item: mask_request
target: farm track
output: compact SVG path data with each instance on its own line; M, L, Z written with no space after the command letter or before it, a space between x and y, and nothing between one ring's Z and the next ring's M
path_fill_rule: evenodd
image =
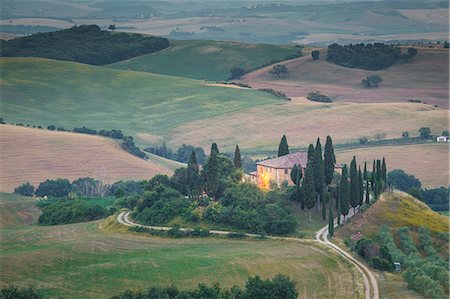
M315 241L328 247L335 251L350 262L362 275L365 287L365 299L379 299L379 294L378 285L375 277L371 271L363 264L353 257L347 252L328 240L328 226L325 226L316 232ZM171 229L171 227L163 226L151 226L139 224L132 221L129 217L131 212L129 211L123 211L117 215L117 221L121 224L130 227L139 227L162 231L167 231ZM234 232L231 231L215 230L209 230L210 234L224 236ZM286 240L290 240L303 241L303 239L291 237L283 238L284 237L267 236L268 239L277 240L283 239ZM258 237L258 234L245 233L245 237ZM192 231L192 229L186 228L180 228L181 231ZM347 219L351 218L354 214L350 211ZM334 227L338 226L336 217L334 220Z

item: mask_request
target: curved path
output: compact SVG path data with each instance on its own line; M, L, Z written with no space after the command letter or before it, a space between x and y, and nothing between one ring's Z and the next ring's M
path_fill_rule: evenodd
M328 240L328 226L325 226L316 233L315 241L325 245L336 251L358 269L362 276L365 286L365 299L379 299L379 292L377 282L372 272L364 265L344 250L339 247ZM123 211L118 214L117 219L119 223L129 227L139 227L163 231L167 231L171 229L171 227L161 226L151 226L139 224L132 221L129 217L131 212L129 211ZM213 230L209 230L210 234L223 236L235 232L231 231ZM289 237L285 238L281 237L268 236L266 238L278 240L283 239L304 241L304 239ZM258 237L258 234L245 233L245 237ZM347 216L347 220L353 216L353 212L351 210ZM186 228L180 228L181 231L192 231L192 229ZM337 227L337 217L334 220L334 226ZM373 292L373 297L370 296Z

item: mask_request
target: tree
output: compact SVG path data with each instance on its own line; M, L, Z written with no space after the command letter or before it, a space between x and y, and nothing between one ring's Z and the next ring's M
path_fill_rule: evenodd
M409 175L402 170L400 169L396 169L391 171L387 174L387 184L392 186L402 191L407 192L411 190L409 189L416 188L421 188L421 184L420 180L419 180L412 175Z
M291 172L291 179L295 185L296 187L295 195L296 197L296 201L300 203L302 211L305 207L305 206L302 195L301 188L300 186L303 173L302 174L301 166L295 164L292 169Z
M385 158L384 156L382 160L381 173L381 177L382 181L386 183L387 181L387 171Z
M333 208L330 200L329 215L329 220L328 231L330 238L333 237L334 233L334 221Z
M344 215L344 220L345 222L345 217L348 213L349 212L350 200L349 188L348 179L348 172L347 167L345 164L342 169L342 175L339 187L339 202L340 214Z
M214 150L218 155L220 153L218 147L216 143L212 143L211 150L211 155Z
M420 134L420 138L423 139L427 139L431 138L431 131L429 127L421 127L418 131Z
M449 48L449 42L448 41L444 41L443 48Z
M20 194L20 195L32 197L34 194L34 186L32 185L28 182L25 183L15 188L14 191L15 194Z
M363 179L365 183L365 202L366 204L370 204L370 200L369 183L369 179L367 169L367 160L364 165Z
M319 200L322 199L320 196L323 191L324 185L324 164L323 160L321 143L319 138L317 138L316 145L315 150L314 148L313 166L315 189Z
M307 166L305 172L305 176L303 180L302 188L303 194L303 199L305 203L306 208L309 210L309 220L311 223L311 210L314 206L316 203L316 195L314 181L314 176L313 163L310 162L312 161L308 161Z
M236 146L234 156L234 165L236 169L241 169L242 167L242 162L240 150L237 144Z
M314 60L318 60L320 55L320 52L317 50L313 50L311 53L311 55L313 59Z
M409 132L407 131L403 131L402 134L402 138L409 138Z
M212 146L211 153L211 154L208 160L206 171L206 191L208 195L214 198L217 196L219 188L218 166L218 152Z
M384 140L387 134L386 132L379 132L374 135L376 136L374 136L377 141L380 141Z
M380 76L376 75L371 75L361 80L363 86L368 88L377 87L379 86L379 82L380 84L383 80Z
M314 145L312 144L310 144L308 148L307 156L308 158L308 162L313 163L313 160L315 152Z
M449 130L445 130L441 132L443 133L440 135L445 136L449 137L450 135L449 134Z
M114 24L110 24L112 25L109 25L108 29L111 30L116 30L116 25Z
M324 220L326 220L326 207L327 199L329 202L329 192L325 192L323 189L320 195L321 199L320 197L321 206L322 218Z
M246 73L244 69L238 67L234 67L230 72L229 80L238 79L239 79Z
M351 162L350 167L350 203L353 208L355 214L355 209L358 205L360 196L359 195L359 188L358 175L355 156L354 156Z
M201 180L199 172L199 167L197 162L196 155L195 151L192 151L191 156L188 163L187 170L187 184L188 194L189 198L196 197L198 197L201 193L202 186L201 185Z
M411 57L415 57L417 55L418 51L416 48L408 48L407 52L409 56L410 55Z
M92 197L101 196L100 192L99 187L100 182L92 178L86 177L82 178L80 178L72 182L72 191L76 193L78 196L85 197Z
M54 180L47 180L43 182L41 182L35 192L35 195L41 197L47 196L51 196L59 198L66 197L69 193L71 190L71 186L70 182L66 179L58 179Z
M287 141L287 139L285 135L284 134L280 142L278 150L278 157L283 156L289 154L289 147Z
M5 124L5 122L3 118L1 116L0 118L0 124Z
M326 142L324 152L324 174L325 184L330 185L333 179L335 164L336 162L334 150L331 137L327 135Z
M375 183L376 177L375 179L376 171L376 163L374 159L373 162L373 167L371 175L371 188L373 192L375 188Z
M56 129L57 128L53 125L49 125L47 128L47 129L52 131Z
M361 169L361 167L359 167L358 172L358 177L359 201L358 205L361 206L364 200L364 188L363 177Z
M284 65L277 64L279 65L275 65L269 73L273 75L279 79L284 76L285 76L289 73L288 68Z

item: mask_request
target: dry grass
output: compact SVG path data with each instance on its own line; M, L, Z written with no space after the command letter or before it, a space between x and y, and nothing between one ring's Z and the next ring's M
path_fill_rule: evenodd
M112 140L96 136L63 132L57 132L6 125L1 125L0 130L0 159L1 163L0 190L4 192L10 192L17 186L27 181L36 186L40 182L46 179L62 178L75 179L81 177L90 177L101 179L106 182L112 182L122 179L147 179L159 173L171 174L173 170L169 165L157 164L152 161L145 161L129 154L120 148L119 144Z
M394 146L385 146L366 148L342 150L336 152L338 162L343 163L349 163L354 155L361 166L363 166L364 162L368 160L368 169L371 170L373 160L385 157L389 170L398 169L402 169L406 172L415 176L421 181L423 186L429 188L443 186L448 186L449 182L449 144L445 143L435 143L431 144L425 144Z
M427 49L419 48L417 57L408 63L399 62L385 70L377 71L368 71L343 67L326 62L326 50L321 51L321 59L314 62L310 56L295 59L282 63L288 67L289 75L283 79L276 79L268 73L272 67L267 67L248 74L240 80L256 88L269 87L278 90L282 90L291 96L304 96L311 91L318 90L337 101L365 103L370 102L382 103L393 102L404 102L411 98L424 100L434 105L445 108L449 108L448 97L448 82L449 78L448 71L448 49L438 48ZM382 77L384 81L379 88L369 89L362 87L361 80L371 74L376 74Z
M212 142L216 142L225 150L232 151L237 143L241 149L262 149L274 151L277 147L282 134L286 134L290 146L299 147L304 147L313 142L320 136L323 141L327 135L332 135L334 143L357 141L359 137L365 135L372 138L377 132L387 132L386 138L399 138L403 131L410 131L412 136L421 127L430 127L433 133L439 134L448 127L447 110L438 109L428 105L421 105L410 103L385 103L381 104L371 103L318 103L309 101L304 98L296 98L292 101L281 101L277 104L268 104L207 119L197 120L181 125L170 132L172 146L178 146L183 143L194 144L208 148Z

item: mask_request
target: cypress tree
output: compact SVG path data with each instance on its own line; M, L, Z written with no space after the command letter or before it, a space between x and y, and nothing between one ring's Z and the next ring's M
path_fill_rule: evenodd
M376 171L375 160L373 160L373 167L371 175L371 188L373 192L375 189Z
M347 167L348 166L344 165L342 170L342 174L341 181L339 187L339 204L340 212L344 217L344 222L345 220L345 216L348 215L350 203L349 185L348 182L348 172Z
M322 219L325 220L326 220L326 204L329 200L330 197L329 192L322 191L321 196L321 201L322 209L321 207L322 215Z
M376 174L375 181L377 182L382 180L382 173L381 164L381 160L378 159L376 162Z
M303 180L302 188L303 194L303 199L305 203L306 208L309 210L309 220L311 223L311 210L314 206L316 203L316 195L314 183L314 178L313 167L312 163L307 162L307 167L305 171L305 176Z
M301 208L303 211L304 207L304 203L301 192L300 183L301 185L302 174L301 165L300 167L296 164L295 164L291 171L291 179L295 185L296 187L296 201L300 203L301 204Z
M351 162L350 167L350 203L353 208L355 214L355 208L358 206L359 202L359 186L357 169L355 156L354 156Z
M330 200L329 215L329 220L328 231L330 238L333 237L334 233L334 223L333 208Z
M212 148L210 157L209 157L206 169L206 191L208 195L214 198L216 197L219 188L218 167L218 152Z
M363 177L361 169L361 167L359 167L358 172L358 183L359 197L359 201L358 205L361 206L363 204L364 198L364 188Z
M280 142L278 150L278 157L283 156L289 154L289 147L287 141L287 139L285 135L284 134Z
M370 200L369 185L368 175L367 168L367 161L365 161L364 168L363 181L364 179L365 185L365 202L366 204L370 204Z
M314 146L313 144L310 144L308 148L307 157L308 155L308 163L313 163L315 151Z
M187 180L188 194L189 198L196 197L200 195L201 183L201 179L199 173L199 167L197 162L196 155L195 151L192 151L190 158L188 162L187 171Z
M384 183L388 182L387 181L387 171L385 157L383 157L382 161L382 165L381 170L382 168L382 173L381 177Z
M237 144L236 146L234 156L234 165L236 169L241 169L242 167L242 162L240 150Z
M337 214L337 225L340 225L341 223L341 212L340 203L338 200L339 205L338 203Z
M327 135L324 151L324 174L325 184L330 185L332 181L334 173L335 164L336 162L334 150L331 137Z
M217 144L215 143L213 143L211 147L211 155L214 150L217 154L219 154L219 150Z
M314 150L313 167L314 174L315 190L319 197L321 193L322 193L324 184L324 163L322 153L322 149L320 141L319 137L318 139L317 137L316 146Z

